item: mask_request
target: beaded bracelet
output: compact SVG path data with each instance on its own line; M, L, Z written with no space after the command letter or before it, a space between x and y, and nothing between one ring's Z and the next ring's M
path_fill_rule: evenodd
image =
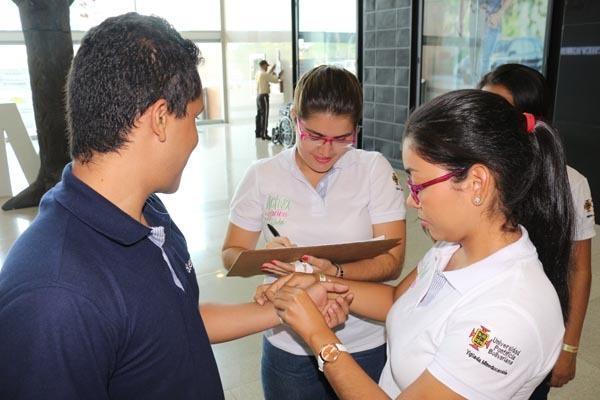
M337 263L333 263L333 264L336 268L336 277L343 278L344 278L344 273L343 269L341 265Z

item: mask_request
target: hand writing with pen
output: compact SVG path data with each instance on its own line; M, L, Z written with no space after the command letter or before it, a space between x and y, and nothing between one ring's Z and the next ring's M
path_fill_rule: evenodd
M304 255L297 263L287 263L276 260L261 265L261 272L281 276L285 276L295 272L301 272L305 273L320 272L330 275L335 276L338 269L332 262L326 259L318 258L308 255ZM266 224L273 236L272 240L267 243L265 247L269 249L285 248L298 247L288 238L280 235L278 231L270 224Z

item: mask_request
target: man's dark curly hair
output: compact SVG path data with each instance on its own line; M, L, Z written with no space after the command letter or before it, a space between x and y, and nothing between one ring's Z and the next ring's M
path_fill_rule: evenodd
M202 57L194 42L185 39L164 19L154 16L145 16L134 13L128 13L123 15L109 18L89 31L82 40L81 46L73 60L67 83L67 119L72 157L81 162L89 162L94 154L117 151L127 143L127 135L138 118L158 99L166 99L169 112L180 118L186 115L187 104L200 96L202 88L197 66Z

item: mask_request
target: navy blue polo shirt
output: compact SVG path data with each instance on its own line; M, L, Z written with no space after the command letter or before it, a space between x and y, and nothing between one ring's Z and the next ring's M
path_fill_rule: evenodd
M0 272L0 399L223 399L224 395L216 364L198 307L199 298L198 287L184 237L171 219L164 206L155 195L147 199L143 212L150 226L163 226L165 235L164 250L183 289L178 287L159 247L148 239L150 229L139 223L75 177L69 164L63 172L62 181L44 196L35 220L13 245Z

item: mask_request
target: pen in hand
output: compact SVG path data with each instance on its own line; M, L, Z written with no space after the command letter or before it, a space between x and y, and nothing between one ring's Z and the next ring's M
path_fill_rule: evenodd
M280 237L280 235L278 231L270 224L267 224L267 226L269 230L273 235L275 237Z

